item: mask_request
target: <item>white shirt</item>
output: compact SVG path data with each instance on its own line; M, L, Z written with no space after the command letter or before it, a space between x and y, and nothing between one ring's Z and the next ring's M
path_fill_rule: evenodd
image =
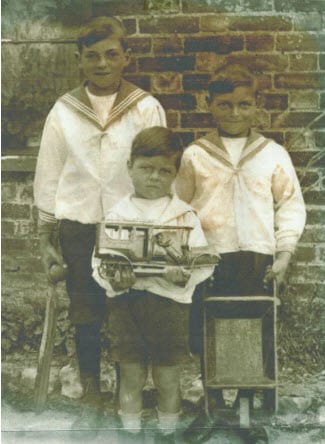
M91 94L87 86L86 88L85 88L91 104L98 117L99 120L102 126L104 126L108 119L113 106L116 99L117 93L115 93L110 95L102 96L98 96Z
M247 141L247 137L242 138L238 138L220 137L221 140L229 155L231 162L234 166L236 166L241 158L242 152Z
M250 251L272 255L275 251L286 251L293 252L304 227L306 216L305 206L297 177L289 155L283 147L257 133L252 133L242 153L238 166L234 166L217 133L214 132L190 145L185 151L179 173L176 179L176 190L180 198L190 203L197 212L208 242L217 245L220 253L243 251Z
M172 198L168 197L164 198L164 202L158 198L159 204L156 208L156 220L148 219L154 223L170 225L189 226L193 227L190 233L189 240L189 247L199 247L206 246L207 242L201 227L200 221L190 206L174 195ZM140 290L145 290L161 296L166 297L180 303L191 303L193 293L197 284L207 279L213 272L214 266L210 266L192 270L190 279L184 288L167 281L164 277L155 276L147 277L138 277L132 288ZM151 213L147 211L144 212L145 200L148 208L152 207L153 200L142 199L141 208L137 207L138 199L128 195L115 205L106 216L107 219L115 219L128 221L137 220L146 220L145 214ZM108 281L100 277L98 270L100 263L100 259L93 256L92 262L94 279L105 289L108 297L113 297L124 292L118 293L114 291ZM163 207L167 201L167 206Z
M123 80L114 105L104 126L100 122L93 109L83 86L65 95L58 100L48 115L43 132L34 181L34 192L36 205L39 210L40 219L46 222L56 221L53 216L57 219L68 219L85 223L97 223L120 198L133 190L132 184L127 171L127 164L133 139L141 130L155 125L166 126L166 122L164 110L156 99L130 83Z

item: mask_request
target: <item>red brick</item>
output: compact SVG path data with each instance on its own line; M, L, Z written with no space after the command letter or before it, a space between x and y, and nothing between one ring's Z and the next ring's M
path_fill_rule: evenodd
M323 0L285 0L287 1L279 0L274 0L275 9L276 11L293 13L294 12L309 12L307 13L316 12L320 12L325 11L325 4Z
M187 113L181 115L181 124L182 128L206 128L213 127L213 121L212 117L210 113Z
M15 183L2 183L1 188L2 202L11 202L15 200L16 200L18 187Z
M196 53L196 67L197 71L204 72L213 73L213 72L224 64L225 57L219 54L217 54L213 52L200 52Z
M294 275L296 279L294 280L297 282L311 282L324 283L325 281L325 266L313 265L311 265L307 266L303 265L296 264L292 266L292 275Z
M146 0L144 2L145 6L144 6L146 11L151 12L160 12L158 13L167 12L165 13L179 12L181 6L179 0Z
M13 251L18 251L22 252L23 251L27 251L30 247L29 241L27 239L15 238L11 238L5 239L6 238L2 239L2 251L7 253Z
M1 226L2 237L8 238L13 237L15 230L15 223L12 221L2 221Z
M318 184L319 180L319 176L317 173L311 172L306 172L304 168L303 168L301 172L298 171L298 176L300 184L303 189L312 185L316 186Z
M184 51L187 52L211 51L220 54L226 54L230 53L234 51L239 51L243 49L244 44L242 36L226 35L224 36L193 37L185 38L184 47Z
M174 33L195 33L199 31L199 21L198 17L178 17L173 16L169 17L153 17L139 20L139 28L141 33L159 34Z
M274 36L269 34L254 34L252 35L246 35L246 46L247 50L252 51L272 51L274 48Z
M320 98L320 107L323 111L325 108L325 93L321 93Z
M298 129L295 131L286 131L285 134L285 146L286 146L288 150L296 151L300 150L304 151L307 149L306 138Z
M293 25L291 18L286 17L274 16L266 16L237 16L232 19L230 25L229 29L236 31L289 31L292 29Z
M225 32L229 31L229 26L231 22L231 17L226 15L218 14L213 15L202 16L201 18L200 27L201 31L210 32Z
M289 57L289 67L291 71L315 71L317 70L318 62L318 58L316 54L302 53L298 53L300 54L290 54Z
M320 68L321 70L325 70L325 54L319 54L319 62ZM325 18L324 21L325 23Z
M273 1L271 0L245 0L244 4L243 4L245 11L252 11L256 12L261 11L272 11L273 9Z
M136 19L123 19L122 22L124 26L126 29L128 35L130 35L135 34L137 29L136 26Z
M133 83L139 87L147 91L150 91L151 89L151 77L148 75L130 74L122 76L125 78L125 79Z
M177 128L179 125L179 116L177 112L172 112L167 110L166 113L167 123L167 127L170 128Z
M282 51L308 51L317 52L325 49L325 43L323 43L324 37L320 34L296 33L291 33L293 34L279 35L277 36L276 49Z
M193 132L178 132L183 142L184 147L186 147L192 143L196 138Z
M277 127L292 127L299 128L304 127L317 117L319 116L319 113L313 112L290 112L288 113L278 113L272 114L271 119L272 128ZM317 122L314 126L314 128L322 128L322 124L324 126L325 117Z
M294 110L297 109L318 109L319 105L319 97L317 92L315 91L307 91L300 90L296 91L290 91L289 96L290 109Z
M29 221L18 221L17 226L16 224L15 235L18 237L26 237L34 234L35 236L37 233L37 224L33 223L32 222L28 220Z
M2 203L2 218L7 218L16 220L17 219L29 219L31 214L30 207L29 205L4 203L3 205Z
M325 223L325 210L309 210L308 208L307 213L307 219L306 223L309 225L324 225Z
M119 0L109 0L105 1L101 0L100 2L93 1L93 16L120 15L130 15L131 10L133 15L140 14L144 14L144 4L143 0L128 0L127 2Z
M258 54L254 55L249 53L247 54L229 55L226 60L230 63L238 63L248 67L252 70L261 73L265 73L265 71L270 71L270 72L286 70L288 66L288 59L287 55L281 54Z
M183 77L183 86L184 90L207 90L209 81L210 79L210 75L206 74L184 74Z
M312 89L317 88L322 86L322 83L325 83L320 73L285 73L283 74L275 74L274 79L275 83L275 87L279 88L300 89Z
M183 46L182 39L176 36L172 35L168 37L154 38L153 41L154 53L157 54L162 53L166 54L171 53L181 52L183 48Z
M314 205L325 205L325 195L324 191L308 191L304 193L304 199L307 204ZM325 235L325 230L323 229L322 230L324 233L324 237ZM322 241L325 242L325 239Z
M195 56L182 56L176 57L172 56L170 57L151 57L139 58L139 70L147 72L162 71L175 71L179 72L187 70L193 70L195 67Z
M196 12L211 12L215 13L226 12L237 11L242 9L240 0L230 0L232 1L226 0L183 0L183 11L187 13Z
M281 145L285 144L284 143L284 136L283 132L275 131L263 131L263 135L267 138L274 140Z
M320 152L318 151L290 151L289 153L294 164L298 167L305 167L310 160L314 156Z
M173 72L167 72L163 73L157 73L153 78L152 92L167 92L171 93L176 92L181 92L182 82L181 74Z
M315 136L315 138L316 146L320 148L324 148L325 146L325 132L323 131L313 131Z
M307 247L299 246L295 254L295 257L298 262L311 262L315 260L316 252L315 248L311 247Z
M24 203L33 203L34 199L33 186L31 185L24 185L21 190L20 188L19 196L20 200Z
M129 38L128 41L129 46L132 50L133 53L147 53L151 51L151 38L141 38L138 37L134 38Z
M155 95L165 109L186 110L192 110L196 108L196 99L193 95L189 94L159 94Z
M301 14L295 15L294 20L294 30L299 31L316 31L321 29L322 27L322 17L317 13L310 13L308 14Z
M288 96L287 94L265 93L261 95L261 106L268 110L275 109L287 109L288 105Z

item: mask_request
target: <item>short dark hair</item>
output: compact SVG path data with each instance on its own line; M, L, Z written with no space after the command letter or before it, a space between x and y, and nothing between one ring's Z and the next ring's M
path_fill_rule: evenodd
M112 36L116 36L120 41L122 47L124 51L128 49L127 37L127 33L125 28L123 24L119 20L112 16L105 16L92 19L82 26L79 33L77 40L77 44L80 54L84 46L88 47L97 42L103 40Z
M178 134L164 127L156 126L145 129L136 135L133 141L131 150L130 159L132 164L136 158L142 156L147 157L160 156L158 155L170 157L176 155L175 165L177 170L179 169L183 152L183 145L182 140Z
M253 73L246 67L242 65L238 64L228 64L216 70L210 81L208 87L208 91L211 99L217 94L231 93L237 86L251 87L257 95L258 87L257 80Z

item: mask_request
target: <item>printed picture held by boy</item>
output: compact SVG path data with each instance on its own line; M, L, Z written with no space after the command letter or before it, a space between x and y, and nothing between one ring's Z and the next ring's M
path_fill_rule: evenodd
M48 115L43 132L36 170L34 186L35 201L39 212L39 230L42 260L47 277L51 281L50 267L56 263L67 268L66 286L70 301L70 317L76 328L76 349L84 395L83 400L84 410L79 420L73 425L73 429L96 429L98 425L98 412L101 406L99 385L100 367L100 326L106 314L106 293L92 278L91 259L95 242L95 229L109 209L124 195L132 190L132 184L127 173L126 160L129 156L132 141L136 134L145 128L156 125L166 126L165 114L158 101L146 92L123 79L123 71L130 63L130 51L128 47L126 32L121 22L112 17L97 17L82 27L77 41L78 49L76 56L85 81L82 85L59 98ZM58 249L57 237L60 245Z
M117 284L114 278L105 281L100 275L100 258L93 257L94 276L96 281L106 289L110 302L109 326L112 358L120 363L121 383L119 396L120 404L119 415L122 429L119 433L119 442L124 443L132 442L143 443L144 437L141 427L142 391L147 379L149 362L152 366L152 378L158 394L157 401L158 428L154 438L154 443L175 443L175 432L181 408L180 377L181 365L188 356L188 315L193 293L197 284L207 279L213 273L213 267L209 266L189 271L170 267L164 276L154 276L135 277L131 268L121 273ZM128 195L118 202L106 215L107 219L112 220L132 222L147 221L156 225L187 226L192 227L189 237L189 247L201 247L207 245L198 217L189 205L178 198L171 190L180 163L183 150L180 137L163 127L153 127L140 132L134 140L128 165L128 169L134 188L134 193Z
M221 296L247 296L271 294L273 278L280 289L283 284L288 266L304 227L306 215L304 202L297 177L289 155L284 147L256 132L252 129L256 117L258 94L257 80L251 72L241 65L229 64L217 70L208 87L207 103L215 123L215 129L203 137L195 141L185 150L176 183L176 189L180 198L192 205L199 217L208 242L215 245L221 255L220 265L214 270L213 283L206 290L206 295ZM202 353L202 305L198 293L192 308L190 329L191 341L197 347L194 351ZM195 439L204 439L205 427L196 430L200 436L195 437L194 428L189 431ZM223 405L222 391L216 391L215 395L218 406Z

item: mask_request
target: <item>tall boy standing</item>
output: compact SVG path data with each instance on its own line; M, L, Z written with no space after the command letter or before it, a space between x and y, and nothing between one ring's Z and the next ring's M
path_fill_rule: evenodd
M114 17L100 17L92 20L82 28L77 41L78 49L77 58L85 79L84 84L59 98L48 115L43 133L36 171L34 187L36 205L39 211L39 229L42 259L47 277L52 264L59 263L68 267L67 290L70 300L70 317L76 328L76 347L81 379L84 390L86 403L99 404L100 345L100 328L105 312L105 293L91 277L91 257L95 240L95 226L112 205L131 189L131 182L128 178L125 159L128 158L132 140L137 133L147 127L166 124L164 112L158 101L144 91L122 78L123 69L131 62L124 26ZM54 242L58 230L62 256ZM89 427L94 427L94 423L89 420Z
M290 260L305 225L305 208L300 187L293 165L287 152L282 146L252 130L256 113L257 81L247 68L235 64L226 66L217 71L209 85L207 102L214 119L216 128L204 137L197 140L185 150L176 184L176 188L180 198L190 203L198 213L208 242L216 245L221 255L220 266L215 270L213 287L210 291L215 295L246 295L268 294L271 290L270 282L274 277L278 286L282 284ZM195 324L191 330L200 336L200 313L194 313ZM199 305L193 305L194 309L200 311Z

